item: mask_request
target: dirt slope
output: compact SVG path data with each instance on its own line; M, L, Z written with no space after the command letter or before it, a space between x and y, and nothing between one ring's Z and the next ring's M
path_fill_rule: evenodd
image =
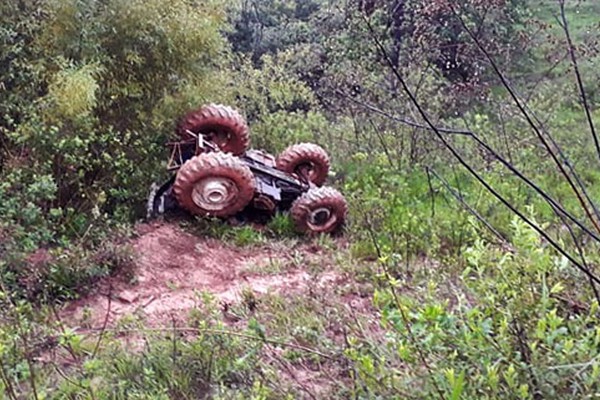
M239 248L216 239L198 237L173 224L156 223L149 225L140 225L137 229L138 237L130 241L135 263L132 280L128 282L120 276L103 283L97 291L91 295L68 305L62 312L62 319L72 325L90 328L100 328L107 317L109 327L126 315L142 316L147 326L160 326L170 323L173 319L184 320L189 310L199 305L201 292L210 292L224 307L241 300L244 291L250 291L259 296L266 293L300 293L309 289L313 290L343 284L346 278L327 269L329 255L313 244L298 244L290 249L286 243L280 242L259 247ZM321 272L316 274L308 271L307 265L321 265ZM335 243L342 248L346 245L341 240Z

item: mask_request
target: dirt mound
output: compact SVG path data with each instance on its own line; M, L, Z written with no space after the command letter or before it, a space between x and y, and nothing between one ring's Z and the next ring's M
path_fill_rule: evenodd
M68 305L61 314L63 321L89 328L101 328L106 318L109 326L113 325L125 315L141 316L148 326L164 326L174 319L184 320L188 312L199 305L202 291L210 293L225 306L240 301L244 292L250 291L255 294L301 292L307 289L338 284L343 278L332 272L325 272L315 275L306 270L305 265L299 265L293 255L302 254L305 262L307 257L317 258L316 263L323 264L323 258L313 244L298 244L291 250L284 242L250 248L239 248L216 239L197 237L175 225L159 223L148 225L140 225L137 229L138 237L130 241L136 262L132 282L124 282L123 277L117 277L101 285L96 293Z

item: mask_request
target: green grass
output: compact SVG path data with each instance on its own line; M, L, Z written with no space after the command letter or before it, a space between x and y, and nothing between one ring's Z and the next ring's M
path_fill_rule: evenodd
M387 147L404 155L401 168L390 166L375 132L377 119L372 127L356 133L360 143L349 144L332 136L332 151L340 177L338 184L348 198L350 214L344 238L298 236L288 215L277 215L262 231L249 225L234 228L217 219L180 222L188 232L252 250L267 247L288 257L260 261L243 272L262 278L297 272L309 275L308 284L289 284L263 295L242 284L241 300L226 304L209 292L200 293L198 304L179 320L166 318L162 328L149 328L140 314L127 315L105 333L73 330L57 321L53 312L24 300L49 294L60 300L73 298L102 278L118 272L130 279L132 254L122 239L131 235L82 236L50 249L54 260L42 269L24 268L27 255L1 242L0 335L0 390L11 400L23 398L50 399L274 399L316 398L333 399L537 399L594 398L600 391L598 306L587 278L545 240L505 208L431 140L425 139L412 150L428 154L414 162L403 150L417 133L397 127L384 130ZM497 113L504 113L514 163L582 220L586 218L575 196L521 118L497 89L490 100L504 104L500 112L490 107L463 113L466 121L496 148L503 149ZM530 103L575 163L593 199L600 199L600 175L597 158L570 76L552 75ZM543 200L493 160L485 159L468 138L452 136L453 143L495 189L536 222L578 260L579 252L563 223ZM582 43L600 20L600 1L568 2L568 14L575 41ZM434 168L507 239L501 242L468 213L443 185L425 172L425 166ZM558 10L554 0L532 1L535 16L551 24L550 32L562 36L552 15ZM272 125L277 145L291 137L284 128L287 114L279 110ZM591 241L580 241L590 266L600 265L599 246ZM583 70L590 93L599 93L597 72L584 59ZM346 114L342 114L331 132L355 134ZM23 218L20 198L5 196L14 220ZM80 321L65 322L85 328L90 322L89 310ZM39 186L31 198L39 200L45 189ZM180 282L167 282L165 290L176 290ZM329 132L318 117L311 124ZM35 249L38 238L24 248Z
M598 26L600 23L600 0L585 0L581 1L573 0L566 0L565 9L568 23L574 40L579 42L598 33ZM562 35L562 30L557 21L557 16L560 20L560 9L557 1L553 0L530 0L530 5L533 15L543 21L551 25L551 29L555 34Z
M598 57L593 50L593 43L598 40L600 29L600 1L596 0L578 1L571 0L566 2L565 10L571 37L574 45L578 50L577 54L579 66L589 96L598 102L598 95L596 87L593 83L598 80L598 70L597 65ZM530 0L530 5L533 18L543 23L547 24L547 28L538 33L533 41L532 53L536 62L531 66L534 75L529 75L529 81L535 81L553 65L566 51L566 36L561 26L562 22L558 2L553 0ZM551 77L553 84L564 82L574 85L575 79L570 70L572 65L568 57L552 70ZM553 39L548 41L547 34ZM548 57L551 61L546 60Z

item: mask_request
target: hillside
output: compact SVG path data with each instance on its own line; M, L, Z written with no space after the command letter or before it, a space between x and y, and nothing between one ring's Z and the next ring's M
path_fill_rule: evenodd
M323 0L205 1L119 0L24 0L0 3L0 307L0 398L23 399L589 399L599 397L600 200L600 74L600 3L596 0L411 0L334 2ZM165 214L146 218L149 188L169 182L155 204L177 206Z

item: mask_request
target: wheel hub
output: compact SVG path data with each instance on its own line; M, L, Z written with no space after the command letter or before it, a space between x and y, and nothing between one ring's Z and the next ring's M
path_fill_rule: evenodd
M237 187L233 181L227 178L219 177L210 177L202 180L195 185L192 194L192 199L197 206L208 211L217 211L226 207L234 201L238 191Z
M315 226L322 226L328 223L332 216L332 215L331 211L327 208L322 207L317 209L313 210L310 215L310 224L314 225Z
M222 148L224 146L229 142L231 138L229 133L227 131L223 130L213 130L209 135L209 140L210 140L217 144L217 146Z
M313 164L309 162L305 163L303 163L297 166L296 169L296 173L302 177L309 181L312 181L316 173L315 168Z

